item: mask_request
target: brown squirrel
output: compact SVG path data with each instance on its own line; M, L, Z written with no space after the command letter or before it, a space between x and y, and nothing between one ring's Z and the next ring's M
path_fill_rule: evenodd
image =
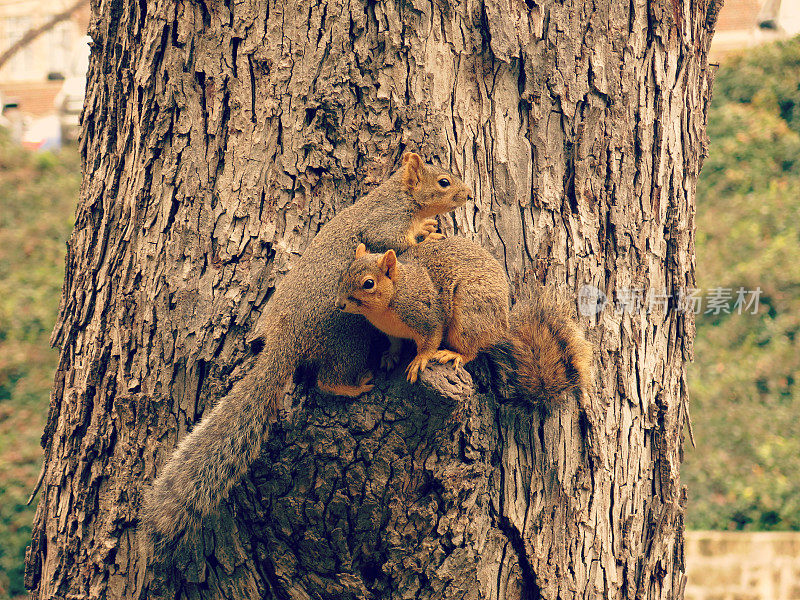
M257 337L263 344L254 366L180 443L145 496L141 518L150 543L163 547L178 541L183 534L194 532L203 517L215 509L258 456L284 390L299 366L317 367L317 386L328 393L356 396L372 389L367 359L376 332L362 318L339 311L335 306L337 282L352 260L352 249L361 242L374 251L403 251L417 243L417 237L438 237L434 215L448 212L466 203L472 192L459 178L444 170L422 162L418 154L405 153L400 168L388 180L338 214L321 229L298 262L278 286L256 327Z
M466 364L482 351L488 351L510 379L515 393L531 401L553 401L565 392L587 389L591 379L591 348L564 304L556 300L553 293L542 287L532 299L517 303L509 314L509 288L506 275L501 266L486 250L465 238L453 237L438 241L426 241L410 249L398 259L391 249L382 254L368 254L363 243L357 247L354 261L339 281L337 307L344 312L364 315L375 327L389 335L392 342L389 354L396 353L399 347L397 338L414 339L418 352L406 369L408 381L413 383L430 360L442 363ZM394 363L394 356L385 356L384 363Z

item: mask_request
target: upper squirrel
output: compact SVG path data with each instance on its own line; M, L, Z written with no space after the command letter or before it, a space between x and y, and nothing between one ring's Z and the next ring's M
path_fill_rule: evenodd
M375 252L403 251L417 243L419 237L437 236L434 215L448 212L464 204L471 196L471 190L457 177L444 170L422 162L417 154L405 153L401 168L382 184L338 214L321 229L297 263L278 286L255 330L263 345L254 366L179 445L146 495L141 517L151 543L165 545L194 530L204 515L215 509L258 456L270 422L274 419L285 387L300 364L318 368L318 388L330 393L356 396L371 389L367 358L374 331L362 318L338 311L335 304L337 282L352 260L352 249L361 242Z
M543 288L532 299L517 303L509 314L509 289L506 275L499 263L483 248L465 238L454 237L438 241L427 241L411 248L398 260L395 252L391 249L382 254L368 254L364 244L357 246L355 259L339 281L337 306L343 311L363 315L376 327L392 338L414 339L418 352L406 370L408 380L413 383L430 360L463 364L473 360L480 351L488 351L496 362L503 366L516 394L534 402L551 402L565 392L586 389L591 382L591 348L564 304ZM392 339L392 349L397 350L397 342Z

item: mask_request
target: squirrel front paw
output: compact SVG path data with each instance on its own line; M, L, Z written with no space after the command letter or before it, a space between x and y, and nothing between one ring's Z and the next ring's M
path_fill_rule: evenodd
M396 365L400 362L400 351L391 348L382 353L381 360L380 365L383 370L388 371L392 371Z
M417 381L419 372L425 369L430 359L429 355L418 354L411 361L406 370L407 378L408 382L413 383Z
M423 236L423 241L429 240L435 240L444 238L444 235L436 231L439 225L437 220L433 218L426 218L421 222L418 235Z
M438 350L431 358L436 361L443 364L452 361L455 368L457 368L462 365L465 361L464 356L458 353L448 350Z
M443 234L437 232L438 224L437 220L433 218L426 218L413 224L407 235L407 243L412 246L427 240L438 240L444 238Z

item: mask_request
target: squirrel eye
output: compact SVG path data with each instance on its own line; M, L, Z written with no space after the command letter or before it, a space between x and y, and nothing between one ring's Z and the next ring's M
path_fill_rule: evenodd
M450 186L450 182L449 179L442 177L444 178L438 179L438 183L442 188L446 188Z
M369 290L373 288L375 285L374 279L369 278L364 281L362 285L363 289Z

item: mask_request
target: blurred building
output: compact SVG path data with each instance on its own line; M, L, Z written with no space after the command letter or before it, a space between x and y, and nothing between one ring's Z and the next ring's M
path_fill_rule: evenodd
M711 49L712 59L718 59L728 53L742 50L746 48L780 39L794 36L800 33L800 0L725 0L718 19Z
M86 70L86 50L85 34L89 18L88 4L68 19L59 23L23 48L0 69L0 97L4 106L12 106L27 114L38 116L54 112L54 101L65 80L78 76L84 78ZM0 0L0 52L8 48L22 37L28 31L45 23L74 4L75 0Z
M792 531L733 532L729 531L686 531L685 542L687 583L684 596L685 600L797 600L800 596L800 532Z
M88 6L73 18L61 22L22 49L5 65L0 70L0 82L6 83L13 82L45 81L50 76L70 76L71 60L74 48L79 39L84 36L88 22ZM4 50L20 39L26 32L45 23L74 4L75 0L0 0L0 51Z

